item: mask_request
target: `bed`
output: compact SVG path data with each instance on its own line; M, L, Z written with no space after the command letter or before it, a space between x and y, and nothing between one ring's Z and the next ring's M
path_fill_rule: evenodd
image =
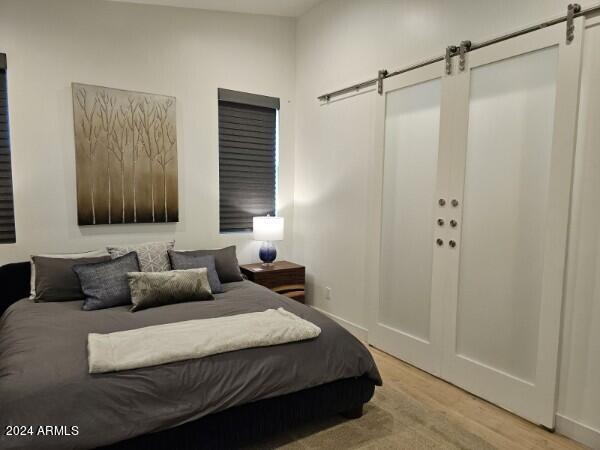
M238 447L305 421L335 414L359 417L381 379L372 357L362 343L333 321L315 310L248 281L225 284L225 293L215 295L215 301L182 303L131 313L126 306L94 311L81 311L81 301L36 303L26 298L29 286L29 263L18 263L0 267L0 284L2 290L0 328L0 448L76 448L153 449L168 448L189 449ZM192 360L119 372L92 375L88 373L86 342L88 332L106 333L165 323L253 312L281 307L319 326L323 332L316 339L263 348L253 348ZM33 433L20 436L5 436L7 425L32 426ZM37 435L40 426L53 425L52 436Z

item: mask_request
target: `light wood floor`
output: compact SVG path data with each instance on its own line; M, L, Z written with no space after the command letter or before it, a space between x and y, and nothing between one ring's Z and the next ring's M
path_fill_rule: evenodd
M443 414L494 447L502 449L585 449L586 447L558 434L549 432L531 423L420 370L374 348L369 347L375 359L387 388L398 391L435 413Z
M376 389L373 399L365 405L363 417L349 420L336 416L295 427L249 447L253 450L277 449L294 450L453 450L584 449L585 447L560 435L551 433L489 403L378 350L370 347L383 379L383 386Z

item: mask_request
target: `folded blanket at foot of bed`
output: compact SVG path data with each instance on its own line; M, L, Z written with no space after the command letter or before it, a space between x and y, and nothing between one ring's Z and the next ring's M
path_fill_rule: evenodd
M248 348L269 346L316 338L322 330L312 323L297 316L281 308L216 318L193 320L164 324L105 334L89 333L88 338L89 373L104 373L159 365L179 361L198 358Z

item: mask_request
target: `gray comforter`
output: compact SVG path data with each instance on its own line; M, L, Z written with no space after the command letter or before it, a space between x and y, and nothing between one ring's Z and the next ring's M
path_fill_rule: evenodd
M89 448L112 443L142 434L176 426L214 412L261 399L281 395L344 378L366 375L379 385L381 380L373 359L365 347L348 332L321 313L252 283L247 281L225 285L225 293L217 295L215 301L185 303L160 307L132 313L125 306L95 311L81 311L81 301L36 304L27 299L18 301L7 310L0 321L0 449ZM108 374L88 374L87 333L106 333L166 323L259 311L281 307L321 327L322 333L317 339L269 347L247 349L198 359ZM5 436L9 424L29 427L25 436ZM40 433L39 426L57 426L45 432L68 434L61 436L46 436Z

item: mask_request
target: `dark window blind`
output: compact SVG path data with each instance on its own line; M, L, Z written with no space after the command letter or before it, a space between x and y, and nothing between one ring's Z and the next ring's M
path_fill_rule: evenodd
M15 230L13 202L10 143L9 132L8 108L6 55L0 53L0 243L15 243Z
M252 218L256 216L275 215L276 201L276 117L279 106L279 99L234 91L219 89L219 176L220 198L220 232L252 231Z

